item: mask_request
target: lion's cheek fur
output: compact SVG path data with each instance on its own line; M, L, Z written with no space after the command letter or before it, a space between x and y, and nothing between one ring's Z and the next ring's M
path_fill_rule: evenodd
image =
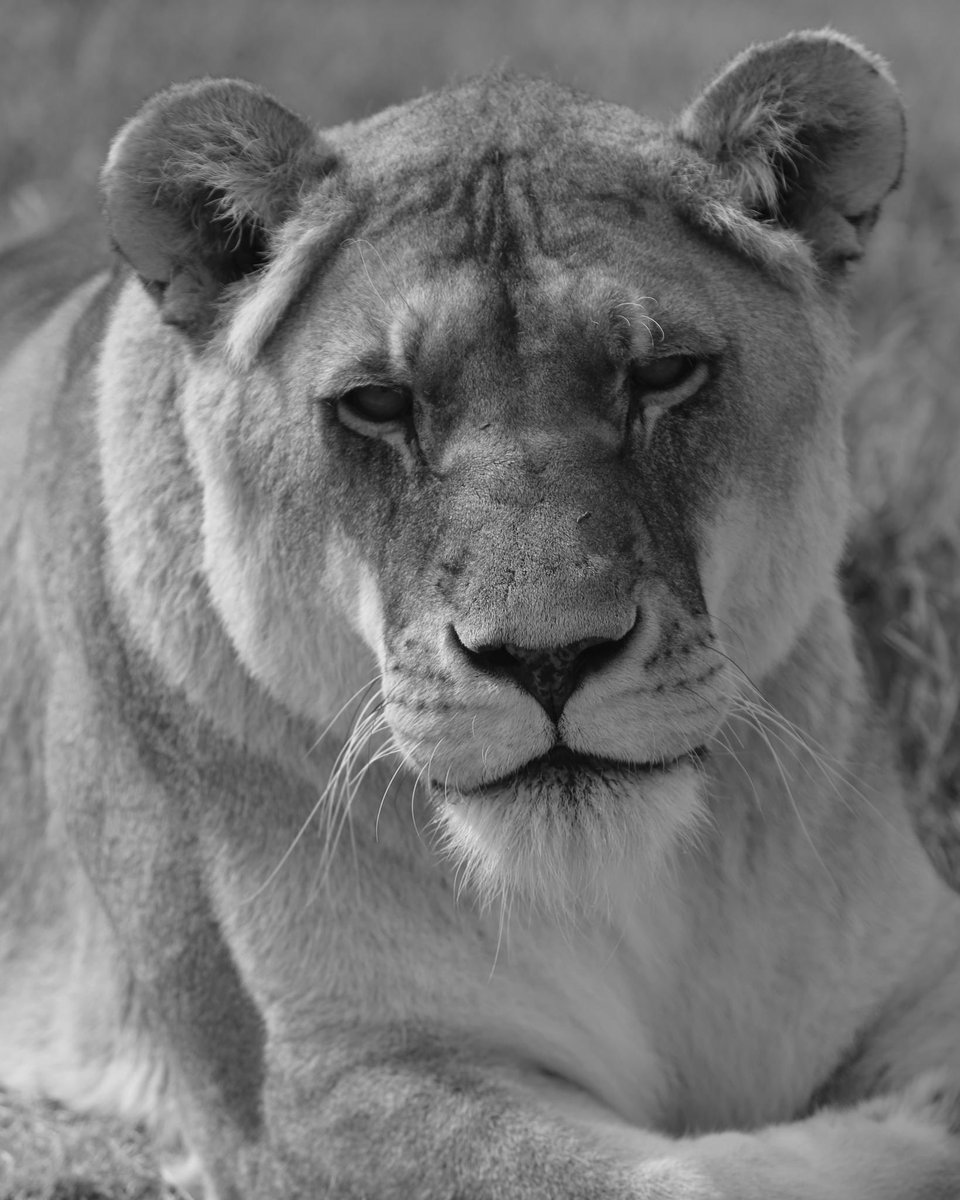
M825 366L827 378L818 410L795 423L787 435L791 442L809 441L811 451L781 470L775 457L731 480L722 499L701 520L698 537L702 586L707 609L715 619L717 634L748 676L757 681L783 662L808 624L817 602L834 591L836 570L842 554L852 506L842 428L842 405L832 397L830 355Z
M342 569L329 569L335 538L317 488L292 486L279 498L251 471L245 471L242 440L275 400L268 387L184 355L179 335L158 322L154 304L136 281L129 282L107 333L98 368L100 400L98 415L111 581L134 637L173 685L184 690L232 734L246 740L271 719L250 676L297 714L325 721L348 694L372 679L376 667L343 632L343 612L359 610L376 610L375 590L346 570L348 554L333 554ZM279 437L272 451L281 466L284 447Z
M346 548L324 500L324 493L304 463L314 449L291 440L284 445L284 430L269 446L241 445L258 411L280 408L280 399L267 381L258 395L256 379L239 381L215 372L200 381L189 401L187 423L203 488L203 570L214 604L243 662L276 699L307 719L326 721L347 696L373 681L376 671L375 657L357 652L356 640L344 631L344 616L353 614L352 624L377 654L379 598L368 574ZM277 474L285 479L282 491L272 492L269 481Z
M748 677L760 680L785 659L809 620L817 601L830 592L842 547L848 504L846 487L838 488L833 480L824 493L813 473L804 482L801 496L789 500L790 509L814 514L808 521L784 520L785 502L771 497L762 503L738 493L729 498L705 526L702 577L706 603L715 620L718 636ZM823 512L822 517L812 505L823 505L825 494L837 514L836 523Z

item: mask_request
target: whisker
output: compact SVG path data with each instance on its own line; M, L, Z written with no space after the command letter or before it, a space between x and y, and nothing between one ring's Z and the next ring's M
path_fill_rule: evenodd
M716 647L707 647L728 661L748 687L751 694L736 693L731 699L739 706L750 706L769 723L776 726L800 745L814 762L837 796L847 806L851 805L850 793L865 804L877 817L906 841L906 836L875 803L860 785L864 782L855 772L856 763L846 762L836 757L809 732L792 721L774 705L759 687L731 656ZM841 790L840 783L846 791Z
M330 719L316 739L308 749L308 754L313 753L327 736L338 720L355 700L372 687L376 686L379 677L374 676L369 682L358 688Z
M344 756L342 766L337 775L337 791L335 803L331 803L328 808L330 815L320 861L322 878L327 877L345 828L349 828L353 842L352 809L363 780L375 763L389 754L392 735L381 712L371 713L363 726L359 726L349 745L349 753ZM357 761L375 735L386 729L389 735L372 753L368 753L366 760L356 769Z
M378 807L375 824L375 840L379 842L379 825L382 812L387 796L394 782L406 764L403 756L398 747L394 746L395 753L400 754L400 761L391 776L385 788Z
M840 770L851 771L852 764L842 761L834 756L807 731L794 723L775 707L759 686L730 655L715 646L706 647L725 659L734 669L750 690L753 699L767 711L777 716L785 725L790 727L797 738L809 747L816 747L826 760L832 760Z
M488 983L492 981L497 967L503 942L508 939L509 924L512 908L512 901L510 897L501 893L499 897L498 930L494 956L488 977Z
M752 776L740 757L730 744L727 736L728 730L724 728L716 732L712 739L718 742L744 775L751 789L757 809L762 815L763 809L762 802L754 780ZM742 749L743 745L742 740L738 738Z
M750 723L766 744L779 775L786 795L799 823L801 829L817 860L834 887L840 890L834 877L827 866L809 831L791 787L788 776L781 759L765 728L752 712L744 710L741 714L746 721Z
M808 736L763 697L760 704L752 698L740 696L737 702L744 711L748 706L756 720L765 721L779 731L778 741L793 753L809 778L815 783L815 778L800 755L800 748L818 769L836 797L851 811L855 811L852 797L862 802L888 829L905 842L910 840L905 831L895 824L859 785L860 781L850 768L831 756L818 752L816 740ZM794 744L787 742L788 735Z
M416 777L411 794L411 816L415 830L419 839L423 841L423 836L416 822L415 801L417 789L425 773L426 773L429 781L429 771L435 756L445 738L441 738L434 746L432 751L427 761L420 769Z
M343 804L344 781L350 779L351 766L356 756L375 733L387 725L377 706L382 702L378 693L366 700L352 720L351 729L334 762L328 781L278 861L261 884L251 895L241 899L240 903L245 906L257 899L272 883L289 860L317 815L326 806L324 837L320 859L324 875L328 872L335 848L349 814L349 807L352 797L348 787L346 795L347 803ZM372 683L363 686L341 707L318 738L312 749L316 747L350 704L371 687Z
M746 644L743 634L739 633L730 623L712 613L709 618L712 623L722 626L739 644L742 649ZM711 644L705 648L713 649L717 649L715 645ZM722 653L722 651L717 652Z

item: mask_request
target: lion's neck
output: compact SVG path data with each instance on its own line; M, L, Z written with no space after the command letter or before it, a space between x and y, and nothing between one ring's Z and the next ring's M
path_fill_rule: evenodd
M805 630L786 659L760 681L743 681L742 697L721 731L711 765L712 782L711 813L715 823L718 855L737 871L749 860L753 871L765 860L774 865L788 860L819 875L848 881L851 866L863 865L874 855L873 874L889 853L915 852L888 733L871 700L855 650L851 622L839 593L819 601Z

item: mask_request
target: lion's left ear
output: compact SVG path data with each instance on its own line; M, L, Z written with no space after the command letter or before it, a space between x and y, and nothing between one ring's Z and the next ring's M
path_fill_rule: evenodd
M752 47L736 58L679 119L678 135L734 182L746 211L799 232L810 243L821 266L830 271L860 256L883 199L900 180L905 148L904 107L885 63L842 34L825 31L793 34L773 43Z
M258 88L242 81L209 79L172 87L154 96L117 134L101 178L105 214L113 244L133 267L157 301L163 320L191 334L202 334L211 324L223 289L266 263L272 235L297 206L302 191L330 173L337 163L334 154L303 121Z

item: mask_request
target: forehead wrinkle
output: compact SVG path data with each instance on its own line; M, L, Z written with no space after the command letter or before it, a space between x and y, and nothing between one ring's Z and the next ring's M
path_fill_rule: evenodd
M352 305L340 311L340 319L326 335L322 360L318 365L317 384L321 389L343 390L376 381L414 386L422 367L425 350L431 342L439 346L441 360L447 356L450 346L458 344L476 325L478 306L474 301L472 281L459 271L457 276L404 286L397 280L388 288L380 288L368 277L363 297L355 297Z
M484 308L483 292L473 270L463 267L406 289L403 295L403 304L395 306L391 314L388 342L392 360L406 363L412 370L423 356L429 343L448 343L469 337L477 327Z
M295 221L281 234L275 255L266 268L242 285L245 290L227 330L226 346L227 356L235 368L241 370L250 366L293 305L321 269L324 261L336 251L355 219L352 209L333 208L318 222Z
M577 273L545 256L533 260L530 281L519 290L519 307L523 328L522 344L525 349L535 351L541 346L552 347L558 330L568 330L567 338L582 338L599 349L612 364L623 363L631 357L648 354L652 346L663 340L664 332L653 314L659 307L657 300L598 270Z
M417 361L425 325L424 307L419 293L423 290L418 288L404 296L404 303L393 308L387 331L387 352L389 361L396 378L406 380L411 377Z
M392 361L412 371L420 360L424 345L428 338L444 337L449 339L456 334L475 325L480 306L476 281L469 269L462 268L398 290L396 301L387 315L389 324L387 344Z

